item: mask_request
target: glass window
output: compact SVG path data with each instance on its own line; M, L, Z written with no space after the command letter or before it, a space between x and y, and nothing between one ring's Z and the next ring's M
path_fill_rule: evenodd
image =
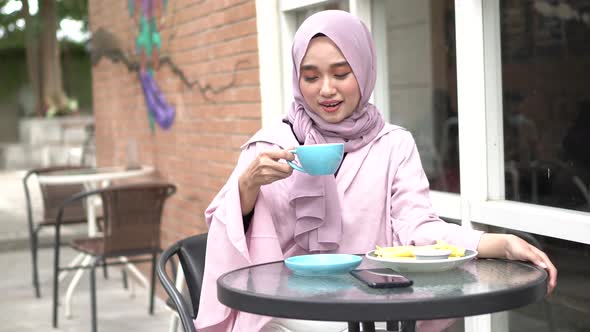
M387 59L384 63L387 68L379 68L379 74L386 72L387 96L390 122L407 128L414 136L431 189L459 193L459 168L456 69L454 19L454 0L432 0L398 1L376 0L373 4L373 23L378 24L385 24L385 27L374 26L373 31L384 31L385 36L376 48L385 48L385 52L380 52L380 56L385 55Z
M330 1L317 5L298 10L296 12L296 23L298 28L306 18L317 12L325 10L340 10L349 11L348 1L343 1L333 0L335 1Z
M502 0L500 4L500 23L501 29L504 142L506 199L582 211L590 211L590 11L590 1L575 0L519 1Z

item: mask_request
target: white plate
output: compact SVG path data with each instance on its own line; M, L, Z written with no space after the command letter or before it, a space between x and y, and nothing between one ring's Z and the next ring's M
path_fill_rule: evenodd
M385 258L379 257L374 254L374 250L370 251L365 255L367 259L377 262L387 267L389 267L399 272L432 272L449 270L460 266L471 260L477 256L477 251L466 249L465 256L461 257L451 257L446 259L424 260L411 259L403 258L399 259L393 258Z

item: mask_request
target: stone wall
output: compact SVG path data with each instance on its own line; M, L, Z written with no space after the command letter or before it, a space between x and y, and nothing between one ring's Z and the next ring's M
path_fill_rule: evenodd
M87 129L87 125L92 125L94 121L92 116L87 115L83 116L74 116L51 118L25 118L18 120L18 124L15 130L18 134L18 142L0 143L0 170L7 170L27 169L59 165L81 165L84 145L89 138ZM91 165L92 157L86 160Z

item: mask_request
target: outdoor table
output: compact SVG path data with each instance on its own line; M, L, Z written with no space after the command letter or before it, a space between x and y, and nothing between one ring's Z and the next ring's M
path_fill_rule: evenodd
M484 314L513 309L541 300L546 295L547 275L545 270L523 262L495 259L475 259L458 268L440 272L401 273L414 281L413 286L405 288L374 289L367 286L348 273L344 274L311 277L297 275L288 269L282 261L251 266L228 272L219 277L217 281L218 300L224 305L237 310L268 316L297 319L348 322L350 332L359 331L359 323L363 323L363 331L374 331L374 321L388 322L388 329L399 322L403 331L415 331L415 321L460 317ZM384 267L364 258L360 268Z
M86 168L49 172L38 176L38 180L39 184L56 185L83 184L86 191L94 190L106 185L111 181L120 179L124 179L149 175L154 172L154 167L145 165L134 169L128 169L125 167L108 167ZM88 236L93 237L97 235L97 228L95 207L98 203L98 197L89 197L85 200L88 224ZM79 269L74 275L68 287L65 298L65 311L67 317L71 317L71 299L74 291L85 270ZM92 256L81 253L70 263L71 267L77 264L87 265L90 261ZM146 286L149 284L143 275L139 272L135 266L128 264L128 269Z

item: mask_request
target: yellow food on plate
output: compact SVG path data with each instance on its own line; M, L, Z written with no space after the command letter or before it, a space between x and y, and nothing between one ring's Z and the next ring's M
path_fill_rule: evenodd
M448 250L452 250L449 258L456 257L461 257L465 256L465 249L459 246L454 245L450 244L445 241L441 240L437 240L435 244L431 245L419 246L411 246L413 245L406 246L384 247L376 246L374 253L377 257L385 258L406 259L415 259L415 251L418 250L431 249Z

